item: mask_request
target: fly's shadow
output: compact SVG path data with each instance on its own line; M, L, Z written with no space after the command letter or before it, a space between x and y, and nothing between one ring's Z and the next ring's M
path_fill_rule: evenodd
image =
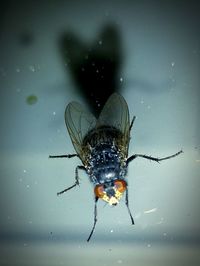
M118 28L113 23L108 25L104 26L102 30L91 44L87 44L72 32L67 32L62 35L60 42L60 47L62 56L67 69L70 73L73 81L78 90L85 98L93 114L97 117L109 96L114 92L119 91L119 73L122 57L120 36Z

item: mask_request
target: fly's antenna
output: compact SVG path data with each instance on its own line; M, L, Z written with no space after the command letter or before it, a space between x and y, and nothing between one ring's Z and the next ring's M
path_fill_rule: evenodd
M97 205L98 197L95 198L94 213L94 222L93 227L89 236L87 240L87 242L89 242L91 237L92 237L94 231L97 221Z
M132 225L134 225L134 220L129 207L128 194L128 187L126 190L126 199L125 203L127 207L129 215L130 215Z

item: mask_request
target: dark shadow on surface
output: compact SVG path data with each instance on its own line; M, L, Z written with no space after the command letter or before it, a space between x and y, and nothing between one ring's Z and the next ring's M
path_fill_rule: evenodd
M114 92L119 90L119 81L118 76L122 60L121 43L119 31L115 24L110 24L105 26L92 44L87 44L72 32L67 32L62 35L60 42L60 46L61 52L64 62L68 66L67 71L69 70L77 89L85 98L92 112L97 116L98 116L108 97Z

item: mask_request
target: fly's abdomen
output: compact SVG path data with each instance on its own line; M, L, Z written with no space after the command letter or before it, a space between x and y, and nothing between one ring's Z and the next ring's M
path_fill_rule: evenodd
M87 146L89 143L90 147L95 148L100 145L107 144L105 145L112 146L114 142L116 146L120 145L120 141L122 140L122 133L117 129L113 127L107 126L100 126L102 127L95 128L89 132L88 133L85 137L83 141L83 146Z

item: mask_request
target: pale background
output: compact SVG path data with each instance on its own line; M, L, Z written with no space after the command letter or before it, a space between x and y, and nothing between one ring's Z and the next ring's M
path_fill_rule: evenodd
M1 11L0 42L0 205L1 212L0 217L0 265L87 265L90 261L95 265L130 265L134 262L138 265L197 265L200 260L198 253L200 241L200 210L199 206L200 194L200 151L199 98L200 37L199 26L199 1L44 1L40 3L33 1L5 1ZM81 186L59 197L55 196L57 192L73 184L75 166L80 163L77 158L50 160L48 154L74 153L64 122L64 112L66 104L72 100L86 104L83 99L76 91L59 52L58 43L59 36L63 30L72 30L86 41L91 42L107 22L112 22L120 29L124 55L120 80L122 89L121 93L127 101L131 116L136 115L137 119L134 124L130 146L130 155L134 153L143 153L154 156L166 156L183 149L184 153L177 157L159 164L143 159L137 159L131 163L128 174L129 186L129 202L135 221L135 227L131 226L124 200L114 208L98 203L98 219L96 230L90 243L85 243L93 223L93 188L84 172L80 172ZM32 95L37 96L37 102L31 106L26 102L27 96ZM31 39L23 46L19 38L25 34Z

